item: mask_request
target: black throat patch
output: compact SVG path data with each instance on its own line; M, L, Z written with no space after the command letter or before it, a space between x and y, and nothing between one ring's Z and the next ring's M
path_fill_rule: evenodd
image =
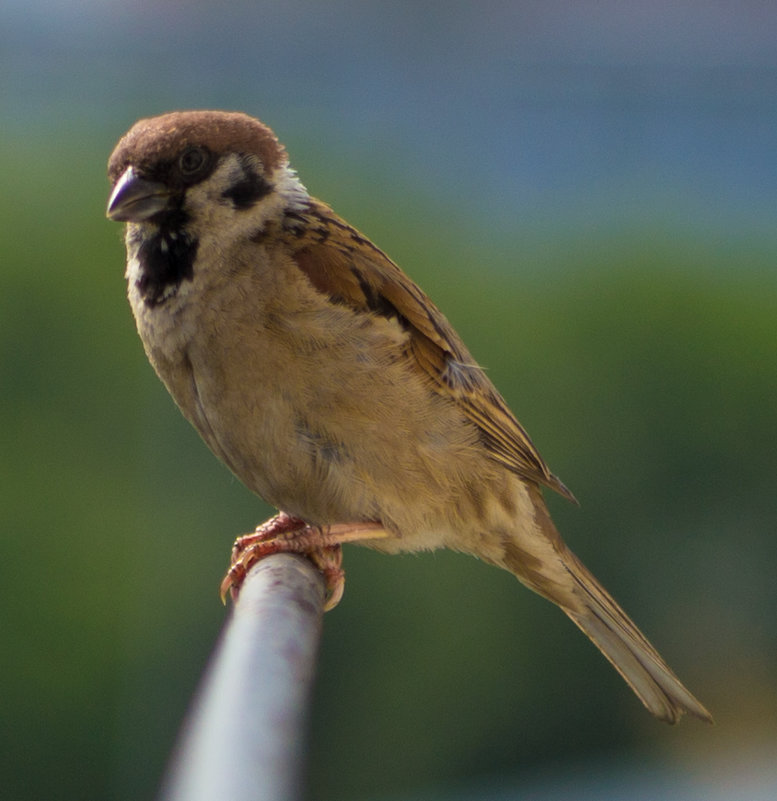
M194 262L198 247L198 240L187 233L181 221L176 221L176 225L172 226L169 221L164 221L158 231L141 243L138 253L138 258L140 265L140 276L136 281L136 285L146 305L154 307L162 304L175 295L183 280L193 280Z

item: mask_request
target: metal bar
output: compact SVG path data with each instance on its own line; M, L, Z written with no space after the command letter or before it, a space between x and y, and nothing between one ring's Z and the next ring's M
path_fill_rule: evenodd
M308 560L291 554L275 554L260 561L247 575L185 722L160 797L162 801L244 801L294 801L301 797L307 712L323 615L324 589L321 576Z

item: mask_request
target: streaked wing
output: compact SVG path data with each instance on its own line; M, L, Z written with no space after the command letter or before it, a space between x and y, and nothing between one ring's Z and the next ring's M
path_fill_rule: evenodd
M448 321L425 294L381 250L322 203L314 200L305 212L296 211L288 214L286 224L296 263L315 287L333 300L359 310L396 318L409 334L409 354L432 381L432 386L440 393L455 400L467 418L477 426L491 457L519 475L550 487L574 502L574 497L558 478L551 473L526 432L510 411L504 400L470 354Z

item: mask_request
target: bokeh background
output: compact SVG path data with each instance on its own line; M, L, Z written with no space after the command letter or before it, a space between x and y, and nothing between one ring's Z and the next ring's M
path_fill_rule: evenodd
M448 553L390 558L348 547L346 598L326 619L310 736L309 801L449 799L757 799L777 794L777 560L775 476L777 369L777 6L759 2L619 2L237 1L4 0L0 12L0 718L0 796L10 799L140 799L154 796L178 727L225 616L216 594L232 540L271 513L217 462L180 416L146 362L125 300L120 227L105 220L105 162L115 142L136 118L176 108L236 108L260 116L279 132L306 184L384 248L436 299L498 385L552 466L582 501L579 509L551 498L552 510L568 541L628 610L717 719L713 728L688 719L675 729L653 721L601 657L559 612L496 569Z

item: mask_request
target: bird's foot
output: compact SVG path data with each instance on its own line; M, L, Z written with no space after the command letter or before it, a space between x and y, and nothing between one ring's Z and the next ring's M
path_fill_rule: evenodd
M265 557L275 553L297 553L309 557L324 576L327 594L324 610L328 611L338 604L344 592L345 574L342 568L342 552L341 547L343 543L389 536L380 523L369 522L334 524L322 527L312 526L300 519L282 512L261 525L252 533L237 538L232 549L231 564L220 586L220 595L224 602L228 592L234 602L237 598L242 582L252 566Z

